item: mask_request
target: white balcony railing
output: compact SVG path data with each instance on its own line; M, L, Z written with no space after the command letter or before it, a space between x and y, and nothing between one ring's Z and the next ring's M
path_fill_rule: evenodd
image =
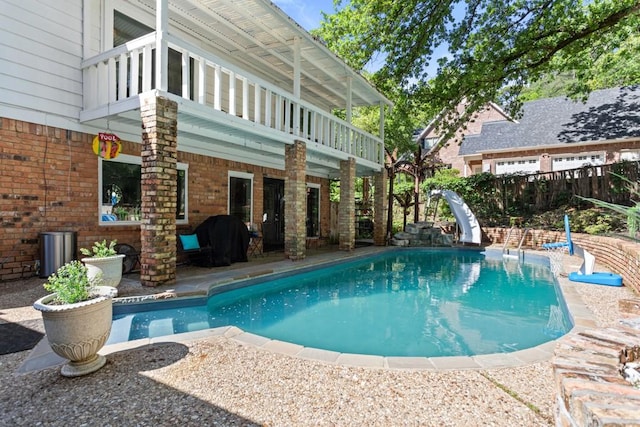
M222 59L184 41L168 36L166 40L169 48L168 71L168 91L191 101L241 118L277 131L290 134L302 139L335 149L353 156L383 165L384 148L382 140L323 110L294 96L290 93L259 78L236 68ZM155 58L156 34L152 33L83 61L84 87L84 110L98 112L116 103L124 103L129 99L135 99L139 94L156 88L155 73Z

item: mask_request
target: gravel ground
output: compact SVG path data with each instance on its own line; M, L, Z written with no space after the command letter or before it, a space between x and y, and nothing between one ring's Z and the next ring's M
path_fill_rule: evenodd
M112 354L104 368L89 376L72 379L61 377L58 367L21 375L14 373L28 355L27 351L0 356L0 405L3 409L0 425L21 426L45 425L50 426L149 426L182 425L347 426L360 425L385 426L554 426L554 391L551 362L538 363L523 367L503 369L448 371L408 371L338 366L273 353L222 337L215 337L191 342L158 344ZM0 283L0 323L40 318L39 313L31 308L31 303L45 292L41 288L42 279L30 279L25 281ZM575 284L585 303L595 312L600 326L615 324L619 318L617 300L634 296L628 289L582 284Z

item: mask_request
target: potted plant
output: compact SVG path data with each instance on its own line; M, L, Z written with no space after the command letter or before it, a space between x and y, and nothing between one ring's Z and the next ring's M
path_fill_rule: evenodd
M99 279L89 279L87 272L87 267L79 261L75 260L61 266L55 273L50 276L43 288L53 293L41 298L34 303L34 308L41 312L47 338L52 349L58 355L70 361L61 368L62 375L69 377L85 375L100 369L106 362L106 357L97 354L109 337L112 321L112 287L97 286Z
M122 221L126 221L128 217L129 213L129 211L125 208L121 206L118 206L114 208L114 213L118 218L118 220Z
M106 240L101 241L96 241L91 249L83 248L80 249L81 253L87 257L80 260L87 266L89 278L93 279L101 275L102 285L105 286L117 287L122 279L123 263L124 254L118 254L115 249L116 242L118 241L114 240L107 244Z

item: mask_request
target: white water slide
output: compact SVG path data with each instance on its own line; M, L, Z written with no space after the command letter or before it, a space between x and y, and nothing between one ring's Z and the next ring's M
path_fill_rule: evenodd
M459 240L459 242L481 244L481 228L474 214L460 196L456 192L449 190L432 190L429 197L439 196L444 197L447 201L459 227L462 231Z

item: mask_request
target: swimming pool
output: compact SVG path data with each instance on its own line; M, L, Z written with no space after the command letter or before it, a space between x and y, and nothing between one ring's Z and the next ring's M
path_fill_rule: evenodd
M509 352L529 348L554 339L568 332L573 325L546 257L531 255L525 263L503 259L499 251L411 249L394 249L375 255L305 271L252 280L214 289L210 297L120 309L114 307L114 323L110 343L232 325L264 337L337 352L386 356L421 356L428 357L474 355Z

